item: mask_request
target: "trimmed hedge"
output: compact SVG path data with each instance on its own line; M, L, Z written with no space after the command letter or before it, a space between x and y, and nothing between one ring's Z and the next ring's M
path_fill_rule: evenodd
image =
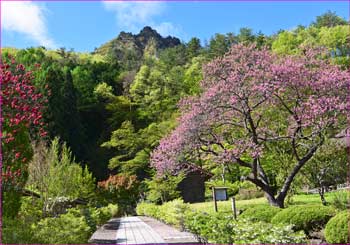
M329 219L335 215L335 209L331 207L319 205L300 205L287 208L281 211L274 216L271 221L274 224L290 224L294 225L293 229L297 231L302 230L308 235L311 231L322 229Z
M191 210L187 204L185 204L180 200L176 200L159 206L148 203L141 203L136 207L137 214L149 216L165 221L166 223L178 226L182 226L197 236L202 242L217 243L234 243L238 244L255 243L301 243L305 242L305 234L302 232L294 233L291 226L279 225L274 225L262 222L254 222L244 219L236 221L232 215L228 215L221 213L210 215L200 212Z
M305 234L302 232L293 232L292 227L283 225L274 225L263 222L254 222L242 219L236 221L232 215L227 215L220 213L213 215L197 212L192 212L190 215L186 216L185 227L200 238L202 242L208 243L231 244L268 244L275 243L281 244L290 243L305 243Z
M157 205L149 203L141 203L136 207L136 211L138 215L150 216L163 221L164 222L175 226L179 228L183 229L184 215L187 210L189 210L189 205L184 203L181 199L177 199L166 203L162 205Z
M159 215L158 217L159 212L159 208L160 206L150 203L142 202L143 203L139 203L136 208L136 213L141 216L146 216L153 217L159 219Z
M282 209L279 208L266 205L258 205L260 206L251 207L245 210L239 217L241 219L248 219L252 221L256 221L271 222L271 220L276 214L282 210Z
M337 214L337 215L330 219L325 228L325 236L327 243L338 243L349 244L350 242L350 212L348 211L344 211Z

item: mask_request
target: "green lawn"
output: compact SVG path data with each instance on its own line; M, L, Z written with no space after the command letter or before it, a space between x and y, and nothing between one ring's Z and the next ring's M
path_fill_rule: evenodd
M313 204L321 204L321 200L319 194L299 194L293 196L290 204L285 202L286 206L294 205ZM246 200L237 200L236 203L237 209L244 209L249 206L260 205L268 205L267 199L264 197L254 199ZM212 201L208 202L191 204L191 207L197 210L203 211L209 213L214 212L214 205ZM231 200L227 201L218 201L218 212L231 212ZM337 192L329 192L325 194L326 201L332 204L334 201L335 197L341 195L341 193L346 193L343 191L339 191ZM349 200L349 194L348 197Z

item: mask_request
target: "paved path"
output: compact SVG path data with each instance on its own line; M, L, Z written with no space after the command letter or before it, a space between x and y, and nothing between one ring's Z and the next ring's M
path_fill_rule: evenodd
M135 244L167 244L171 243L184 244L189 244L198 243L195 237L190 233L180 231L155 219L143 216L139 216L137 217L133 216L131 217L127 217L112 219L106 224L96 231L90 239L91 243Z

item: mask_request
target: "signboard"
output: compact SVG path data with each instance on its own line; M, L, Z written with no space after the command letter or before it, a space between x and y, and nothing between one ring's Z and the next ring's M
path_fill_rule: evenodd
M218 201L224 201L228 200L227 197L227 189L225 188L226 189L222 188L218 189L215 188L215 199Z

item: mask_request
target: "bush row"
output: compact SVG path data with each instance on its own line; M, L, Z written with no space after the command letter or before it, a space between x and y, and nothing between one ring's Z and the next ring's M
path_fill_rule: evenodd
M302 229L306 234L310 234L312 231L321 230L326 224L330 218L334 216L336 212L334 208L326 206L318 205L296 205L298 206L293 206L285 209L278 213L271 219L271 223L276 224L289 224L293 225L293 229L297 231Z
M137 214L156 218L168 224L174 225L176 228L184 229L184 221L186 213L190 210L189 204L185 204L181 199L175 199L175 200L165 203L162 205L157 205L150 203L146 203L144 202L137 205L136 210Z
M346 210L335 215L336 211L334 208L320 205L304 205L289 207L291 208L281 209L265 205L255 205L244 210L244 212L238 217L241 218L248 219L252 221L259 221L270 222L276 225L281 224L293 225L293 230L296 231L303 230L308 235L313 231L322 230L325 226L325 231L324 233L327 243L342 243L346 244L350 243L350 212Z
M278 225L274 225L263 222L255 222L244 219L234 220L233 215L220 214L210 215L200 212L191 210L189 205L184 203L180 200L176 200L160 206L148 203L140 203L137 207L137 213L140 215L150 216L161 220L165 222L188 230L197 236L202 242L217 243L235 243L239 244L250 243L300 243L305 242L305 236L303 232L295 232L292 230L292 226Z
M191 210L190 206L181 200L175 200L159 206L149 203L140 203L137 207L137 214L156 218L164 222L190 231L195 234L202 240L206 242L217 243L297 243L306 238L302 234L309 234L313 231L322 230L325 226L325 238L328 243L350 243L349 231L350 225L350 211L345 211L341 212L336 215L336 210L332 207L317 205L305 205L293 206L285 209L281 209L265 205L255 205L245 209L236 222L231 215L221 214L208 215L207 213Z

